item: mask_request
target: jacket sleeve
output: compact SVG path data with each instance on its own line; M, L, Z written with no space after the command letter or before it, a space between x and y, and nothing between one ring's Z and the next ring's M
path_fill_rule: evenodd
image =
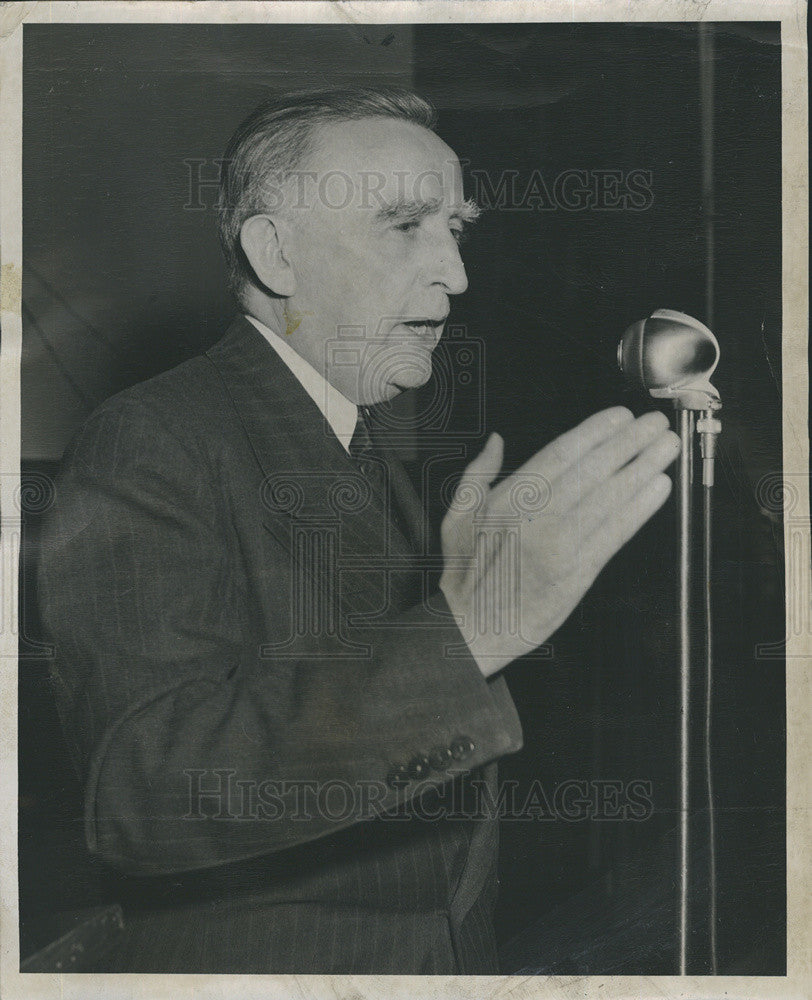
M440 594L433 595L434 608L418 605L369 635L370 655L334 660L264 660L249 632L252 596L235 570L222 525L226 514L204 457L143 407L132 403L104 406L85 426L67 455L52 517L44 529L39 556L40 610L57 655L52 675L63 726L85 782L86 839L93 855L129 873L147 875L200 869L266 853L317 838L393 809L430 788L522 747L520 723L503 678L483 678Z

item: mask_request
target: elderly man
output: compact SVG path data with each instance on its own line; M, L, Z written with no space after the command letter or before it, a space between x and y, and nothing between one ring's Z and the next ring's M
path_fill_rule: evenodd
M42 611L59 653L54 675L60 714L86 788L86 835L91 853L123 874L119 886L129 932L111 971L273 973L497 973L491 917L497 879L496 760L523 745L518 718L500 670L545 641L571 612L605 563L664 502L678 442L659 413L635 419L622 407L599 413L543 449L523 469L499 481L502 442L495 434L467 467L441 528L443 562L438 579L421 555L422 509L400 462L377 437L371 408L426 382L451 302L468 284L457 244L478 209L464 198L459 161L434 132L431 106L410 92L352 89L289 95L262 105L239 127L225 155L219 231L241 316L207 353L107 401L89 418L67 453L58 501L42 549ZM536 506L514 504L522 478L535 488Z

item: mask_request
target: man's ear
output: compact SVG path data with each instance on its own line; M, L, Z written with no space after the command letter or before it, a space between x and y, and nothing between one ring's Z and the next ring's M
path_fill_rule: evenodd
M240 240L244 253L260 281L275 294L284 297L289 297L296 292L296 278L286 252L286 229L283 223L267 215L256 215L249 218L241 225Z

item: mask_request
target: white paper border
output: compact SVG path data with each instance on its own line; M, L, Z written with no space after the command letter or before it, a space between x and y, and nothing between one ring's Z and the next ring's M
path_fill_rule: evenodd
M20 438L19 372L21 344L20 289L22 248L21 227L22 23L389 23L781 21L782 36L783 272L783 468L798 494L791 527L785 520L786 543L792 532L807 531L805 552L809 553L808 415L808 132L806 6L803 0L769 2L765 0L568 0L393 0L241 2L154 0L135 2L43 2L7 4L0 8L0 272L2 276L2 353L0 357L0 511L14 513L19 480ZM17 634L8 628L0 630L0 998L31 997L66 1000L209 997L266 998L443 998L493 997L528 998L665 998L745 1000L807 1000L811 995L812 917L810 875L810 690L812 654L812 607L805 634L795 636L787 599L787 811L788 975L784 977L560 977L254 976L51 974L19 974L17 859ZM15 518L3 517L1 600L8 602L16 591ZM804 593L811 594L809 565L787 567L787 585L803 579Z

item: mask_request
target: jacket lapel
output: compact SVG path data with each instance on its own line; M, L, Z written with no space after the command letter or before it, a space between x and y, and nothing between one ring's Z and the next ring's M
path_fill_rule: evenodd
M396 452L383 441L376 439L375 446L385 460L389 475L392 500L397 506L405 525L408 543L415 553L423 553L425 546L424 536L426 520L424 508L409 476Z
M292 543L292 523L338 527L340 557L368 565L404 565L414 554L421 535L422 510L416 494L398 457L389 448L381 448L392 483L392 491L413 536L405 539L386 510L387 500L374 494L351 457L346 452L318 407L258 330L243 316L236 318L223 339L205 353L219 373L247 437L263 478L262 497L265 527L290 551ZM388 572L394 590L403 593L402 573Z

